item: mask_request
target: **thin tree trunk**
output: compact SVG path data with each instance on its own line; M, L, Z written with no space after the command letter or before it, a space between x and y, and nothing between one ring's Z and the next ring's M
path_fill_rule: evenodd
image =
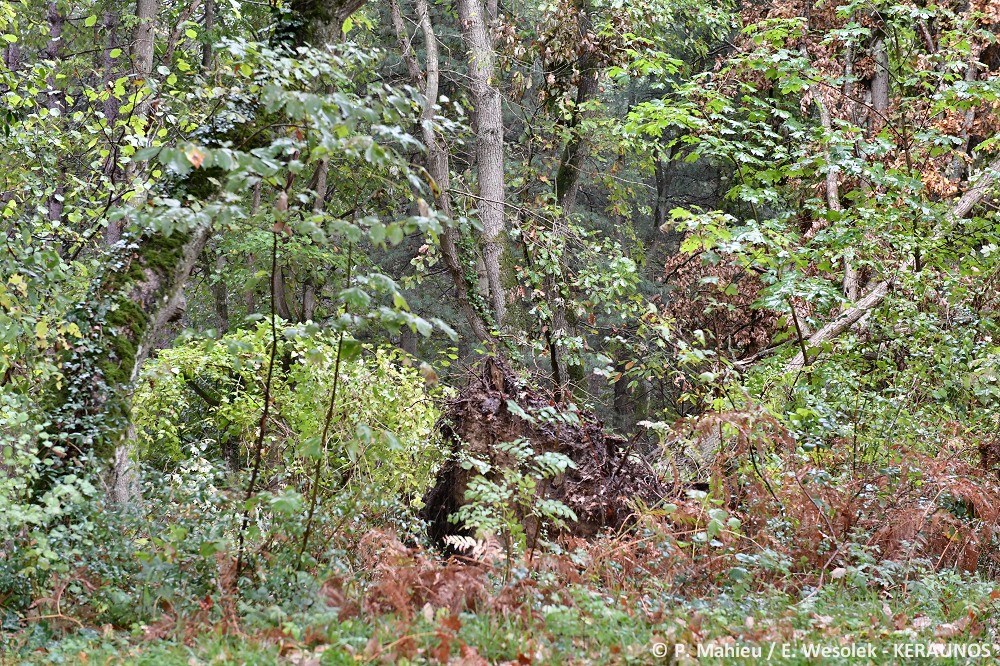
M111 57L111 52L120 47L118 35L119 15L114 11L109 9L104 12L102 23L102 30L107 36L105 47L102 54L103 76L104 87L107 89L112 87L117 78L118 69L116 65L117 59ZM119 112L120 102L114 94L109 94L103 105L107 132L111 141L115 140L114 133ZM108 175L114 179L113 175L117 170L117 152L113 148L113 153L109 158Z
M889 59L884 40L881 36L874 44L873 49L875 64L875 73L871 83L871 105L875 113L870 115L870 135L878 134L885 122L882 112L889 106L889 88L890 82Z
M159 7L159 0L136 0L136 26L134 32L131 53L132 71L136 79L148 80L152 70L155 41L155 22ZM114 222L109 221L106 236L107 244L115 244L121 237L122 225L128 218L122 218ZM149 103L143 99L137 103L132 117L141 127L149 111ZM124 181L126 187L130 187L135 177L137 162L131 161L125 165ZM138 193L132 200L134 205L141 204L144 199L144 193ZM141 88L137 88L131 94L139 96Z
M965 117L960 135L962 140L963 154L968 154L970 141L970 132L975 120L975 107L971 107L965 111ZM969 63L965 78L965 83L972 83L976 79L978 72L978 59L981 52L981 45L973 45ZM952 161L950 177L952 181L957 182L961 181L965 168L965 161L962 154L956 154Z
M204 31L209 35L214 28L215 8L215 4L214 0L205 0L204 19ZM204 45L203 44L202 63L202 68L206 70L211 69L214 57L213 48L210 36L208 36Z
M842 212L840 201L838 178L838 170L832 161L828 143L825 152L828 169L826 176L826 192L829 211ZM857 270L849 260L844 259L844 275L842 286L844 296L853 303L858 299L859 279L859 274ZM828 136L832 133L832 122L828 104L818 97L816 99L820 112L821 124Z
M65 18L59 10L58 2L49 2L47 19L49 26L49 40L44 50L45 57L54 63L53 71L48 80L49 91L47 96L46 105L50 113L64 115L66 110L65 105L65 95L59 88L59 82L56 77L60 68L58 63L62 58L62 34ZM55 183L54 191L47 199L48 218L52 221L57 221L61 220L64 209L63 195L65 174L61 171Z
M422 137L427 149L427 169L435 185L435 204L439 211L450 219L452 215L450 193L450 167L448 150L443 140L434 130L433 121L439 86L439 63L436 37L429 17L426 0L417 0L416 13L424 37L427 63L426 79L420 75L420 69L412 50L397 2L393 0L389 7L400 48L415 86L424 92L425 101L421 116ZM469 287L455 242L456 230L451 224L444 229L440 242L442 255L456 288L457 302L476 336L481 342L492 344L493 339L482 318L472 305L468 293Z
M58 3L54 1L49 3L47 17L49 33L49 39L44 50L44 56L57 64L48 80L50 90L47 96L46 107L50 110L57 109L63 112L65 98L63 92L59 90L56 75L58 68L58 63L61 59L62 31L65 19L60 12Z
M468 72L474 109L473 118L477 134L476 155L480 199L477 205L483 229L483 257L486 267L494 313L498 326L502 328L506 314L506 295L502 279L501 259L506 245L505 230L504 134L501 94L492 82L496 79L493 46L487 29L486 16L481 0L458 0L457 7L467 54Z
M254 185L251 212L251 217L255 217L259 210L261 199L262 180L260 180ZM254 289L247 289L244 293L244 300L247 310L247 315L255 314L256 310L255 297ZM249 253L247 257L247 265L252 275L255 262L255 257L254 253Z
M273 277L273 292L275 300L275 311L278 316L285 320L290 322L294 320L293 316L288 304L285 288L284 268L279 266Z
M182 12L177 21L173 30L169 36L162 62L169 67L172 63L172 58L176 47L185 31L185 26L187 22L200 5L202 0L193 0L187 9Z
M111 484L111 498L114 503L124 505L129 504L136 500L141 499L141 487L136 467L137 462L134 458L136 451L134 444L136 436L136 427L130 420L125 436L126 445L117 447L115 451L114 474Z
M306 279L303 288L303 298L302 321L312 321L314 317L317 301L317 289L311 277Z
M214 297L215 312L216 320L216 326L220 335L225 335L229 330L228 291L226 283L223 275L226 265L226 255L220 252L216 259L215 266L215 270L218 278L212 288Z

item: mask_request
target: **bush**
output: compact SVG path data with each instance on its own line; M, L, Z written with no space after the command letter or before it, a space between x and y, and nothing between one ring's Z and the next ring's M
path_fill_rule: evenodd
M149 363L134 396L133 415L140 457L167 471L187 457L191 445L203 445L207 457L225 461L230 468L239 468L249 460L259 432L263 390L269 364L270 327L265 322L253 330L239 330L217 341L194 340L165 351ZM345 470L344 479L374 485L387 494L405 496L411 504L419 501L443 455L434 435L434 424L439 414L432 392L427 391L422 378L401 350L350 343L361 352L351 359L345 350L339 369L337 397L325 452L331 469ZM304 457L316 458L337 370L337 342L309 337L293 327L278 342L272 387L272 417L266 428L263 456L273 463L287 458L292 472Z

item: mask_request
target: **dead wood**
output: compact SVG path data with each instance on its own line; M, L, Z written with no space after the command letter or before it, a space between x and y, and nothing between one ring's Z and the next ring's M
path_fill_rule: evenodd
M569 532L575 536L591 537L604 528L620 528L633 512L631 501L638 499L651 507L669 494L671 486L664 484L623 438L605 433L602 422L590 411L578 411L579 424L531 422L512 412L508 405L511 400L529 416L550 405L563 412L565 407L554 403L543 393L522 385L503 359L490 358L473 369L469 383L448 405L439 429L452 447L452 456L439 472L434 486L425 497L424 517L429 523L428 534L439 543L446 535L464 533L460 526L447 520L464 502L469 481L478 473L476 469L464 469L459 458L462 452L489 462L494 471L513 464L513 459L496 448L496 444L523 438L529 440L536 454L550 451L567 455L577 467L538 486L545 499L559 500L573 510L579 520L569 524ZM536 528L525 524L528 533L533 534Z

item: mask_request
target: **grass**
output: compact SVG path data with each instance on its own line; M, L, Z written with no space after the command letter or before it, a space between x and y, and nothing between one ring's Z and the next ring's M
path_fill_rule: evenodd
M414 608L409 618L396 612L338 620L335 608L241 627L241 634L198 633L181 642L176 637L147 641L138 625L131 633L78 629L64 635L39 622L30 631L5 636L8 650L0 660L1 664L102 664L176 666L241 664L315 666L364 663L443 664L442 643L453 664L704 664L964 664L975 651L997 655L997 600L992 583L949 570L926 574L888 595L875 585L857 587L840 581L826 585L812 598L801 602L776 589L720 588L714 596L687 598L649 593L640 599L587 584L527 586L535 591L521 606L483 608L451 618L446 609ZM951 656L926 656L932 643L951 644ZM713 657L745 646L745 657ZM956 653L956 645L965 646L965 653ZM850 654L830 653L848 648ZM825 646L828 654L814 654Z

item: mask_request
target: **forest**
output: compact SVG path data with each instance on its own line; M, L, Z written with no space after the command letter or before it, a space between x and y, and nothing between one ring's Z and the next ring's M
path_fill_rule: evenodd
M0 664L279 665L916 664L982 664L1000 654L1000 0L379 0L0 0L0 219Z

